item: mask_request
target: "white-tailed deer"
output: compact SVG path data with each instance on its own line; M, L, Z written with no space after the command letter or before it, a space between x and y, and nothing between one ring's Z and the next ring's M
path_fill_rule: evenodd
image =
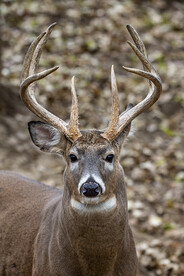
M144 100L134 106L130 104L125 111L119 115L118 92L113 65L111 71L112 101L112 113L109 125L106 130L79 130L78 123L78 106L73 77L71 86L72 96L72 109L69 123L65 122L48 111L37 102L34 95L35 91L34 82L43 78L55 71L58 67L52 68L36 74L37 67L41 53L49 35L55 24L53 24L32 43L25 57L22 75L23 80L20 89L21 97L25 105L35 114L47 123L36 121L29 123L29 131L34 144L42 150L62 155L66 161L66 167L64 175L64 191L44 185L11 172L0 172L0 276L20 275L47 276L136 276L137 260L135 246L128 220L127 200L123 169L119 162L119 156L122 143L130 132L131 122L134 118L154 104L161 94L161 81L152 64L148 61L144 44L132 26L128 25L127 28L135 43L128 42L131 47L142 63L145 70L122 67L127 71L137 74L149 80L149 92Z

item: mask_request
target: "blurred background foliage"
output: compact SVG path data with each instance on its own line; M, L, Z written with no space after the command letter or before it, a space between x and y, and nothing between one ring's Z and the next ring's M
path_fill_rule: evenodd
M107 125L111 110L110 75L110 66L114 64L118 83L121 111L130 103L136 104L145 96L148 89L147 83L141 78L126 72L122 69L122 65L132 67L141 68L141 64L126 42L130 37L126 29L126 24L131 24L136 28L145 44L150 61L155 65L163 82L163 92L158 102L151 108L134 121L134 133L124 145L121 156L121 161L126 174L130 216L130 222L134 230L140 263L139 275L184 275L184 203L184 115L184 2L157 0L148 1L88 0L65 0L19 1L0 1L0 7L0 147L0 168L15 171L53 186L62 186L62 179L61 175L64 169L64 162L59 157L47 155L38 152L32 145L27 130L27 122L36 118L23 106L18 93L22 65L25 53L33 39L53 22L58 22L44 50L40 63L39 71L59 64L60 69L51 76L39 82L37 90L37 97L41 103L54 113L68 121L71 106L70 87L71 76L75 75L79 101L80 121L80 128L103 128Z

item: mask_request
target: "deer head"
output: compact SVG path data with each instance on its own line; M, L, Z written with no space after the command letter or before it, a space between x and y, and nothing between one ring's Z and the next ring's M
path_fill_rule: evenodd
M119 115L119 105L117 84L113 65L111 71L112 105L112 112L110 121L108 127L104 130L87 130L85 131L79 130L78 121L78 105L75 86L73 77L71 83L72 105L69 124L48 111L38 103L35 97L35 82L45 77L58 69L58 66L51 68L40 73L36 73L41 53L50 33L55 25L54 23L32 43L28 51L24 62L21 87L20 89L21 97L24 103L29 109L46 123L38 121L29 123L29 131L32 139L35 145L44 151L60 154L65 158L67 166L65 172L65 190L70 196L72 208L79 210L85 210L86 205L90 208L97 208L97 202L99 210L106 209L112 209L116 207L118 191L122 191L125 197L125 189L119 189L123 182L123 172L119 162L119 155L121 147L130 130L132 120L155 103L159 97L162 89L160 79L152 64L148 60L144 44L135 30L131 25L126 26L129 32L134 41L135 45L130 42L128 42L131 47L142 63L144 70L125 67L123 66L125 70L141 76L149 81L149 90L147 96L140 102L136 105L129 104L125 111Z

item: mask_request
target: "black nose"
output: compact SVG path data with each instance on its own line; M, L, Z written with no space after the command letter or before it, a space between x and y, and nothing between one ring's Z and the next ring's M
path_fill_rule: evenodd
M87 197L95 197L103 192L102 191L102 190L99 184L94 182L88 182L84 183L81 187L81 194Z

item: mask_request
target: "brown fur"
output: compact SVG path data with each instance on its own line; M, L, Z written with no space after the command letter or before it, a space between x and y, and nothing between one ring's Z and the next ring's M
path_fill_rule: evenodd
M65 148L64 153L67 165L64 176L65 185L64 192L19 176L13 173L5 172L0 172L0 275L4 276L8 275L41 276L100 276L136 276L137 260L135 248L131 230L128 223L127 199L126 195L123 170L119 163L118 158L120 148L116 145L110 145L109 142L100 136L100 132L96 131L88 131L72 145L70 142L63 143ZM117 202L117 207L111 211L96 213L79 213L70 206L71 195L80 201L80 196L77 190L77 181L79 181L81 175L80 169L77 175L73 175L70 169L68 154L74 148L80 150L87 160L101 154L105 150L113 149L115 153L114 169L111 175L106 175L102 168L101 174L107 188L101 200L109 198L112 194L116 196ZM58 152L56 148L61 147L61 141L54 150Z

